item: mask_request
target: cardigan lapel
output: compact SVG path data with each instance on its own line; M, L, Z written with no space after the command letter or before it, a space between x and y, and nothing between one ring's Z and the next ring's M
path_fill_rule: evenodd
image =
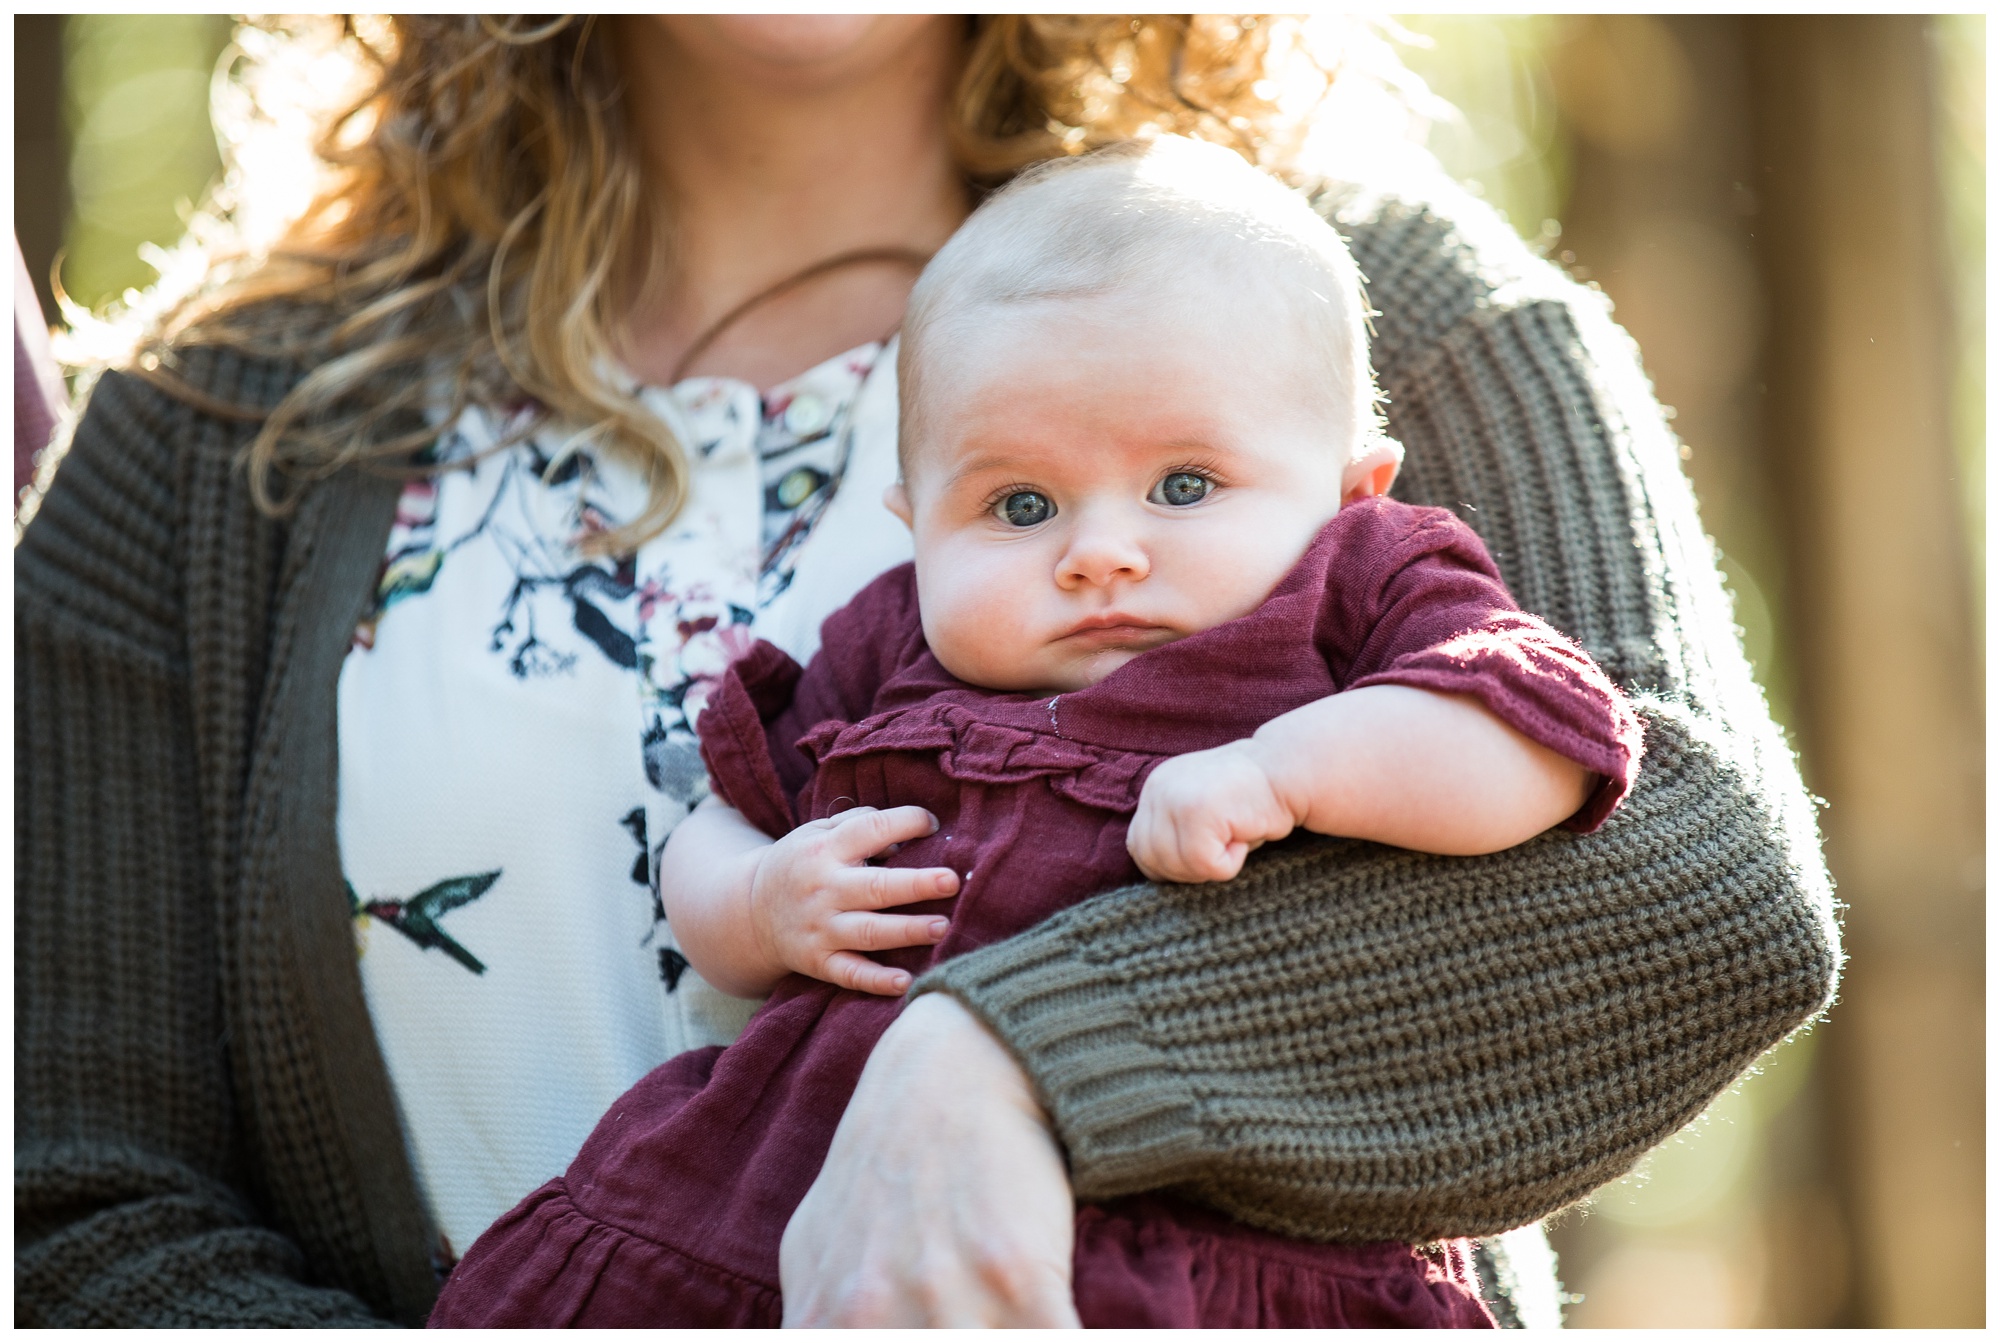
M423 1321L435 1297L441 1271L400 1127L393 1092L364 1001L336 834L338 755L335 716L340 668L377 577L400 489L397 480L350 469L308 490L288 528L271 616L266 693L249 758L239 880L224 915L231 1031L245 1114L275 1214L330 1283L354 1292L379 1311L412 1324Z

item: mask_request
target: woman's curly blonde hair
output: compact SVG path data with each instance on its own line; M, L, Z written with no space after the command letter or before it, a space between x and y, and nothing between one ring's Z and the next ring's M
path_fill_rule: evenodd
M262 417L247 457L250 487L261 507L282 512L304 484L357 464L417 472L436 430L422 412L531 400L586 441L621 449L650 468L650 507L608 543L626 548L665 527L684 501L684 453L667 426L613 380L615 336L632 300L669 259L666 231L623 105L603 21L577 17L349 16L252 28L217 85L256 102L257 68L301 43L346 60L355 74L349 101L320 122L315 152L328 181L271 246L205 256L207 280L162 319L137 361L140 373L198 402L202 395L176 375L180 351L203 344L289 359L308 372L275 407L208 407ZM1274 26L1265 16L1007 16L969 18L964 63L949 105L951 145L970 182L988 187L1041 160L1158 130L1215 140L1281 170L1287 140L1271 74Z

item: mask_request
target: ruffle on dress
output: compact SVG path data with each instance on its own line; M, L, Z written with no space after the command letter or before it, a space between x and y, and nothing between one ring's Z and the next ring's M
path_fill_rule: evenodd
M1001 785L1044 780L1058 796L1115 814L1134 811L1148 774L1165 756L1150 756L1062 737L1053 719L1047 732L992 720L961 704L935 699L852 722L829 720L810 728L795 744L816 765L898 752L918 752L933 756L939 772L958 783ZM772 758L767 723L782 710L801 673L796 663L776 647L761 642L732 665L710 698L701 720L702 753L715 793L765 832L778 837L815 816L804 813L810 802L788 796ZM998 701L1019 717L1020 704Z
M545 1328L635 1327L647 1322L634 1314L634 1302L671 1302L674 1321L692 1327L777 1328L782 1320L782 1305L778 1290L615 1226L578 1208L559 1178L538 1189L494 1224L480 1240L496 1251L469 1269L463 1264L429 1322L431 1327L464 1328L540 1327Z
M959 705L932 702L850 723L827 722L816 726L798 745L821 766L835 761L898 751L935 753L937 768L947 777L961 783L1000 785L1045 780L1056 794L1111 813L1135 810L1146 777L1161 759L1071 740L1055 735L987 721Z
M1496 1323L1480 1298L1469 1241L1446 1242L1431 1256L1406 1243L1382 1242L1335 1246L1312 1244L1265 1233L1178 1200L1146 1195L1079 1207L1076 1223L1076 1306L1085 1327L1228 1328L1287 1327L1305 1319L1327 1328L1494 1328Z
M796 826L793 802L782 785L771 756L765 721L782 710L802 674L798 663L774 645L760 639L745 655L732 663L712 692L699 720L700 751L713 793L768 835L781 838Z
M1292 1325L1304 1319L1329 1328L1492 1328L1496 1324L1480 1298L1468 1242L1447 1242L1430 1254L1396 1241L1336 1246L1308 1244L1257 1231L1178 1200L1148 1195L1078 1208L1073 1265L1078 1315L1085 1327L1252 1328ZM581 1211L555 1179L504 1217L487 1236L497 1249L476 1266L477 1282L457 1280L431 1321L432 1327L636 1327L648 1322L645 1303L671 1303L672 1318L679 1327L778 1327L783 1317L778 1288L717 1266Z

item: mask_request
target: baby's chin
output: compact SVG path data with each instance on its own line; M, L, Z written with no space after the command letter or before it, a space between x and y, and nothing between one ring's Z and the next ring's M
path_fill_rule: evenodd
M1106 648L1084 653L1045 649L1042 656L1015 662L986 661L954 667L952 658L939 653L939 660L952 675L970 684L1001 692L1055 695L1077 692L1102 681L1151 648Z
M1106 679L1151 648L1113 648L1095 652L1085 656L1073 656L1062 659L1060 684L1050 686L1051 693L1068 693L1084 689Z

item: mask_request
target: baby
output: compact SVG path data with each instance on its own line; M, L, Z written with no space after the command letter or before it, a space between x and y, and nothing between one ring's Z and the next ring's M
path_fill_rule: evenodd
M716 794L676 830L662 860L662 894L677 941L700 974L729 993L772 996L735 1045L671 1059L617 1104L570 1169L488 1230L448 1284L433 1323L778 1324L778 1239L816 1173L868 1053L920 971L1133 879L1213 883L1236 875L1250 850L1300 829L1455 855L1516 845L1557 824L1594 829L1631 787L1640 734L1628 704L1586 655L1513 603L1477 537L1451 514L1387 501L1401 449L1379 431L1357 271L1335 233L1294 195L1222 149L1165 139L1068 160L1025 175L986 203L931 263L912 296L900 352L901 476L887 504L914 532L916 562L884 575L825 623L821 651L804 671L766 643L730 670L697 725ZM1073 1283L1083 1322L1108 1325L1441 1325L1490 1323L1458 1254L1434 1260L1405 1245L1314 1245L1254 1229L1173 1198L1145 1195L1079 1213Z

